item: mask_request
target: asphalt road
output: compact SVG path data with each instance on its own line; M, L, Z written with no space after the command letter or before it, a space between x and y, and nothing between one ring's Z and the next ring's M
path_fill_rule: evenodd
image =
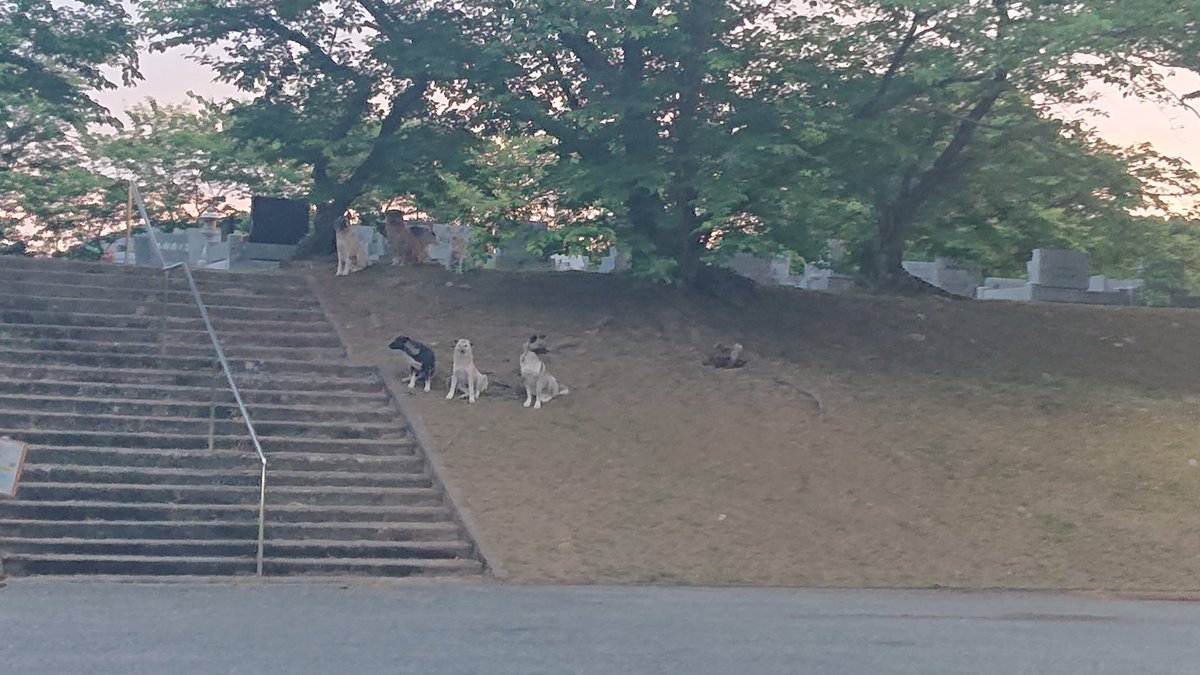
M14 581L0 592L0 672L25 675L95 673L172 675L198 673L320 673L324 675L378 673L522 675L580 673L614 675L635 674L951 674L1200 673L1200 603L1112 601L1056 595L986 593L664 588L522 587L479 584L183 584L74 583Z

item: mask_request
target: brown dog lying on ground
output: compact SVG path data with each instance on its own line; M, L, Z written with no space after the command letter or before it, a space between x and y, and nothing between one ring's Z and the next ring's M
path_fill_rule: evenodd
M428 263L428 254L426 248L427 242L405 223L403 213L395 209L385 212L384 232L392 257L392 265L419 265Z

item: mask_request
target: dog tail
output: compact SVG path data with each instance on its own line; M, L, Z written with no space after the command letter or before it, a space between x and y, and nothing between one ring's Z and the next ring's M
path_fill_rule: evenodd
M561 386L559 390L558 395L566 395L570 393L570 390L565 386Z

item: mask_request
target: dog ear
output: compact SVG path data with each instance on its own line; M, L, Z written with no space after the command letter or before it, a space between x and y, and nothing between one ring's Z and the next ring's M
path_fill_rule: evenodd
M536 336L538 337L538 339L545 340L547 336L543 334L543 335Z

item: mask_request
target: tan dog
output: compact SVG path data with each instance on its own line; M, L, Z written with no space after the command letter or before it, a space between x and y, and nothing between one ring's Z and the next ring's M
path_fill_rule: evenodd
M428 256L425 243L420 239L404 221L404 217L401 211L393 209L385 213L384 233L392 256L392 265L419 265L428 263Z
M345 276L366 268L370 264L368 254L355 234L351 222L344 216L340 216L335 223L336 243L338 259L338 266L335 276Z
M447 262L447 267L450 271L460 273L465 272L468 261L467 241L464 233L457 228L453 228L449 234L449 256Z
M527 397L523 405L528 408L532 405L534 409L540 409L543 403L548 402L557 396L569 394L568 388L560 385L556 378L548 373L544 362L540 359L539 355L547 351L543 342L545 336L532 335L524 345L522 353L519 359L520 372L525 386Z
M474 363L472 346L469 340L459 339L456 343L453 355L452 373L450 380L450 389L445 399L451 399L460 391L466 394L469 403L474 403L480 394L488 388L488 377L477 369Z

